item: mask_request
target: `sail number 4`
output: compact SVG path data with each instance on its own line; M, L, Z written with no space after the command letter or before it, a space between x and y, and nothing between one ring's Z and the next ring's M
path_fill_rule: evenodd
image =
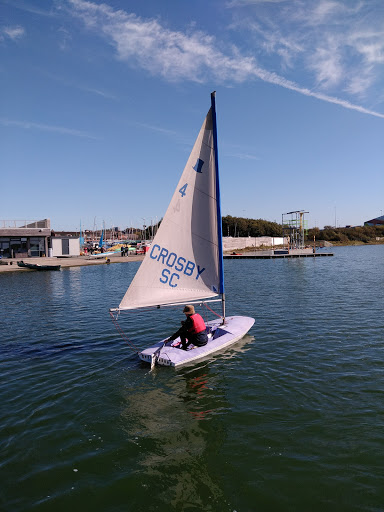
M182 197L184 197L186 194L186 188L187 190L188 183L184 184L179 190L179 191Z

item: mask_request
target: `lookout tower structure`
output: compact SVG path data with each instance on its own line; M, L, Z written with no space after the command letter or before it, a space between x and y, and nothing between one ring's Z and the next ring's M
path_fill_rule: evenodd
M304 240L305 236L305 232L308 228L307 226L307 222L304 217L307 212L303 210L293 211L282 214L282 221L283 239L287 241L288 246L288 250L297 249L304 249L305 245Z

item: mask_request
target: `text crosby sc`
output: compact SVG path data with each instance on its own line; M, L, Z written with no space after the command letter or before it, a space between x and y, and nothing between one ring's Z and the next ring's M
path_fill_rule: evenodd
M196 272L196 281L203 272L204 272L205 268L200 268L200 266L189 260L181 256L178 257L176 253L168 251L165 247L161 247L157 244L155 244L150 251L150 258L156 260L170 268L163 268L159 281L172 287L177 287L177 282L180 278L179 273L183 273L187 276L193 277ZM172 272L170 269L177 272Z

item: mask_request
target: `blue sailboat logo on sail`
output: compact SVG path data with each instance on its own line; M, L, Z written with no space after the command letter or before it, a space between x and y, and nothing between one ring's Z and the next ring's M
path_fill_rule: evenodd
M204 161L203 161L199 158L198 158L196 163L194 167L192 168L198 173L202 173L202 166L204 165Z

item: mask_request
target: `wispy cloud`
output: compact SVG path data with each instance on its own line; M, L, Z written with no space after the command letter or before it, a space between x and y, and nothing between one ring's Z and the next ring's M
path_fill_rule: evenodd
M15 41L21 38L25 35L25 29L22 27L18 25L19 26L6 26L0 27L0 40L9 39L13 41Z
M260 158L254 155L247 153L226 153L227 158L228 157L231 157L243 160L260 160Z
M9 5L13 8L19 9L19 10L43 16L52 16L54 11L50 9L51 10L45 10L35 5L27 3L22 0L18 0L16 3L14 0L2 0L2 3ZM46 4L50 6L47 1Z
M243 160L254 160L259 161L261 157L255 154L255 148L247 146L239 145L235 145L231 143L229 144L223 144L223 153L225 153L225 156Z
M357 0L307 0L303 3L299 0L290 0L290 2L266 8L265 6L253 7L248 3L247 16L244 16L244 8L240 11L233 6L234 28L245 37L251 37L254 46L258 48L260 61L265 57L270 63L272 57L274 68L285 70L287 66L291 68L293 73L299 72L307 74L307 82L313 77L311 86L329 94L346 92L360 98L368 97L371 89L380 82L384 72L384 6L380 1L364 2Z
M158 21L153 19L145 20L135 15L120 11L115 11L105 4L99 5L81 0L69 0L73 7L73 14L81 18L88 28L102 34L114 45L119 59L147 70L152 74L161 76L170 81L188 80L200 83L204 83L212 72L216 78L223 80L242 81L248 76L254 62L253 58L241 57L235 49L231 57L218 49L218 43L214 37L198 31L186 34L169 30L163 27Z
M357 39L360 43L360 56L364 50L364 59L371 58L371 67L378 62L380 54L380 38L376 40L378 48L369 47L364 39L356 37L356 32L348 31L344 23L344 32L339 36L320 37L321 32L326 24L332 19L334 23L342 24L342 18L331 18L337 15L351 16L360 8L356 5L353 12L341 3L324 0L310 1L311 9L304 9L302 3L295 0L288 2L278 2L285 8L272 11L289 20L289 30L286 22L279 25L270 20L259 26L259 37L274 29L274 36L263 42L267 44L266 51L276 53L289 66L300 54L301 64L305 63L307 69L315 73L315 89L301 86L294 80L290 80L259 65L254 55L244 56L238 47L227 48L214 37L199 31L173 31L162 26L158 19L142 19L134 14L116 10L105 4L98 4L82 0L68 0L72 8L72 15L81 19L89 29L104 36L114 47L118 58L132 66L140 67L155 75L160 76L169 81L187 80L202 83L212 80L224 83L242 82L256 78L326 102L336 104L344 108L383 118L383 114L328 93L328 89L337 87L339 94L346 90L350 93L368 84L372 74L358 74L365 77L365 82L354 80L355 72L347 81L346 77L352 72L343 68L342 37L348 33L350 44ZM311 52L307 49L311 38ZM357 51L358 46L356 42L353 48ZM284 32L280 26L287 28ZM261 3L253 1L245 3Z
M28 121L24 121L11 120L4 118L0 118L0 125L6 126L20 128L27 130L36 130L56 133L95 140L98 138L88 133L74 129L51 125L42 124Z
M115 100L117 99L115 95L100 88L92 87L83 83L78 83L73 80L66 78L59 74L55 74L50 72L46 70L38 70L46 77L56 82L63 86L72 88L99 96L106 99Z
M276 3L281 3L290 0L228 0L230 1L226 2L226 6L230 8L235 7L239 7L253 5L261 4Z
M115 96L112 94L99 89L94 88L85 86L82 86L78 85L77 87L80 89L102 97L108 99L116 100L116 96Z
M361 31L359 30L351 32L348 36L347 42L349 46L353 47L363 58L368 65L380 64L384 64L384 28L380 31L373 30Z
M316 3L309 10L310 15L312 22L316 24L323 23L330 19L334 19L334 15L345 13L348 9L339 1L321 0Z
M158 132L167 135L171 135L172 137L178 135L178 133L172 130L162 128L157 126L145 124L146 123L137 123L137 126L143 127L143 128Z
M60 27L57 32L60 37L58 42L60 50L65 51L68 47L68 45L72 38L71 35L68 30L63 27Z
M316 76L318 85L326 89L328 89L339 84L343 80L344 72L343 65L340 53L337 50L337 42L328 41L327 47L322 47L315 49L312 57L308 63L310 69L314 71Z

